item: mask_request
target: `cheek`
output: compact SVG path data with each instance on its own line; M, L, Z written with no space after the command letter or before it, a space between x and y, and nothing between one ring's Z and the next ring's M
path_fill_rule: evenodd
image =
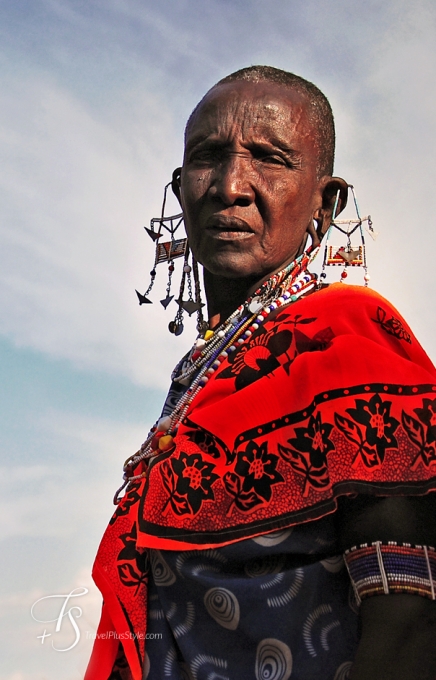
M303 192L296 192L290 199L289 192L286 193L286 198L280 196L280 192L276 192L276 198L280 199L272 206L268 217L269 225L269 229L265 230L265 237L264 246L272 248L276 254L280 253L285 255L292 254L293 250L299 247L305 236L309 224L310 224L312 213L310 202L308 196Z
M184 213L187 220L195 218L199 213L208 191L209 185L209 181L205 172L204 175L198 175L193 177L189 177L187 181L183 182L181 186L181 205Z

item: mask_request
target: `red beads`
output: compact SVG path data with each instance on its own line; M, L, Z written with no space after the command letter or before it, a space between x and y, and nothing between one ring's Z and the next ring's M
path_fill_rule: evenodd
M346 279L348 275L346 271L344 271L346 270L342 271L341 275L341 279Z

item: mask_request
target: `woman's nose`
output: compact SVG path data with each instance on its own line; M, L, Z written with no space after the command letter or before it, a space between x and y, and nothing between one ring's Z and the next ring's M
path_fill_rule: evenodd
M209 191L209 195L212 199L220 201L228 207L233 205L248 206L254 201L255 195L252 183L252 179L253 169L251 163L251 159L242 154L236 153L232 153L215 169Z

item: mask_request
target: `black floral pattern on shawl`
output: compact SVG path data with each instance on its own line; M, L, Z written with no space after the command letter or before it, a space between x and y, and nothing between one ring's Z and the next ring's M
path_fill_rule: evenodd
M217 375L217 379L235 378L235 387L237 391L270 374L280 366L279 357L286 355L282 365L288 374L291 364L299 354L309 351L323 351L329 347L334 336L333 330L329 327L320 330L311 337L302 332L298 327L316 322L316 317L303 318L300 314L294 316L289 313L281 312L274 320L276 325L268 331L263 327L259 329L235 351L229 354L228 361L229 365ZM291 328L282 328L287 325Z
M222 452L225 456L227 465L233 462L235 455L219 437L191 421L189 418L185 418L183 424L192 429L187 432L186 436L194 443L202 453L209 455L214 458L219 458Z
M179 458L172 458L161 465L160 470L164 486L169 493L169 498L163 510L165 514L170 506L175 515L197 514L204 500L214 500L215 496L211 486L218 479L218 475L213 472L215 465L203 460L202 455L195 453L190 455L181 451Z
M414 444L418 447L418 453L412 464L412 469L416 469L421 461L426 468L436 461L436 399L423 398L422 407L414 409L414 413L418 416L418 420L403 410L402 415L402 424L410 440Z
M288 351L292 342L292 332L288 330L279 330L275 328L269 331L262 327L237 349L229 355L228 360L229 366L223 370L217 375L217 379L235 378L235 389L239 390L251 384L261 378L271 373L281 365L277 358Z
M142 584L146 583L148 568L147 559L147 555L146 551L140 552L136 549L137 535L137 530L135 523L130 532L118 536L124 545L117 557L117 568L119 577L122 584L127 587L135 587L134 597L137 594Z
M387 313L382 307L378 306L377 311L377 318L372 320L376 323L378 323L385 332L393 336L410 344L412 342L410 334L405 329L401 321L397 318L393 316L387 319Z
M358 445L358 450L353 460L353 465L357 464L359 457L366 467L378 467L384 462L386 448L398 448L398 443L394 434L400 424L398 420L390 415L392 402L382 400L379 394L375 394L369 401L361 399L355 399L355 408L349 408L345 411L351 416L352 420L335 413L335 425L350 442ZM356 423L364 425L363 431Z
M296 473L303 476L304 480L303 496L307 496L310 487L319 490L326 489L330 484L327 463L327 454L334 450L335 446L329 437L333 428L332 424L322 423L320 411L310 417L307 427L295 428L295 437L287 440L291 448L279 444L278 448L281 458L292 467Z
M118 505L108 525L113 525L117 518L128 514L132 506L140 501L140 495L138 492L139 487L141 486L141 482L133 482L130 486L121 501Z
M245 450L238 451L234 472L227 472L223 479L224 485L227 491L233 498L228 514L232 512L234 507L245 513L250 512L259 506L267 504L271 500L272 492L272 486L284 480L282 476L276 469L279 458L274 454L268 452L267 441L259 445L254 442L249 442Z
M426 440L428 444L436 442L436 399L431 400L424 397L422 407L414 409L414 410L420 421L427 427Z

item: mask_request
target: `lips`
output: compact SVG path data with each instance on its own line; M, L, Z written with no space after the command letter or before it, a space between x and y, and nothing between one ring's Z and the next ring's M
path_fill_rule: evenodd
M218 215L212 215L206 222L205 228L211 237L221 240L225 240L229 241L234 240L243 240L252 237L254 233L250 226L242 219L234 216Z

